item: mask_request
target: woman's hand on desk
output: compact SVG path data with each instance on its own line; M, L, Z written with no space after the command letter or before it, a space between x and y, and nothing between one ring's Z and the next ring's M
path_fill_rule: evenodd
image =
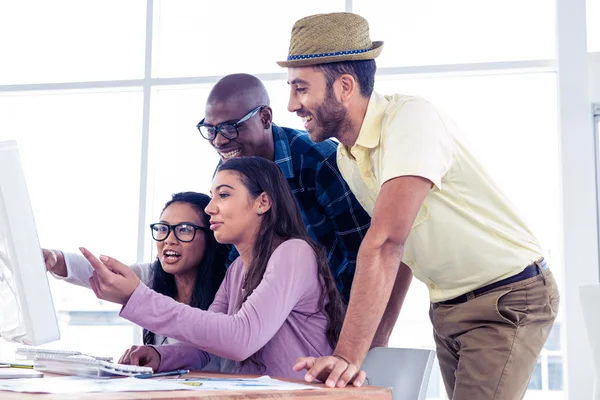
M133 346L127 350L119 360L119 364L126 364L130 365L143 366L152 368L155 373L158 369L160 364L160 355L157 350L150 346Z
M105 300L125 305L139 284L141 279L126 265L113 258L102 256L98 259L86 249L82 247L80 250L84 256L91 264L94 269L93 275L90 279L91 288L99 299Z

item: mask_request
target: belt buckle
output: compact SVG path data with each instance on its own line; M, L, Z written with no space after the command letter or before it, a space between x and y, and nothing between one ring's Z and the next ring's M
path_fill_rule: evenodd
M540 271L544 270L544 265L543 265L545 262L544 257L541 257L541 258L533 262L535 266L536 264Z
M544 269L542 264L545 261L543 257L542 257L534 262L535 263L533 264L537 266L539 275L542 275L542 279L545 286L546 284L547 286L546 277L544 274L545 269Z

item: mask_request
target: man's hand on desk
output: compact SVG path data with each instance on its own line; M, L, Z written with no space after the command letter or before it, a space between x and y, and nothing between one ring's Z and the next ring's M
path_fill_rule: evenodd
M314 357L307 357L299 358L293 368L294 372L304 369L308 370L305 376L306 382L311 382L316 379L323 382L329 387L343 387L350 383L357 387L361 387L367 377L365 371L359 370L359 367L352 364L340 357L334 355L316 358Z
M129 299L139 284L141 279L126 265L112 258L104 256L100 256L100 260L83 247L79 249L85 257L91 264L94 269L93 275L90 279L90 285L96 296L100 299L105 300L124 305Z
M119 360L119 364L125 364L149 367L153 369L153 371L157 371L159 367L160 363L160 355L157 350L150 346L133 346L127 350Z

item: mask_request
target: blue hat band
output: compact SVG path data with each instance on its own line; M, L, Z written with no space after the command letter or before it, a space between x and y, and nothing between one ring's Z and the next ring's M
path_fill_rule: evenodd
M355 54L359 54L367 52L373 49L364 49L362 50L352 50L335 52L315 54L301 55L294 55L288 56L287 60L290 61L294 60L309 59L325 57L344 55Z

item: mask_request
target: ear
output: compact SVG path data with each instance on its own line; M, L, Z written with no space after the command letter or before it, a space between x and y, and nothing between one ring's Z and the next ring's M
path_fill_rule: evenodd
M264 214L268 211L269 211L272 205L272 203L270 197L264 192L263 191L257 198L255 202L255 208L258 215L260 215Z
M339 86L339 94L341 102L348 102L349 100L354 94L358 89L358 84L353 76L349 74L343 74L338 78Z
M263 125L264 129L268 129L271 127L272 121L272 109L268 106L261 110L261 121Z

